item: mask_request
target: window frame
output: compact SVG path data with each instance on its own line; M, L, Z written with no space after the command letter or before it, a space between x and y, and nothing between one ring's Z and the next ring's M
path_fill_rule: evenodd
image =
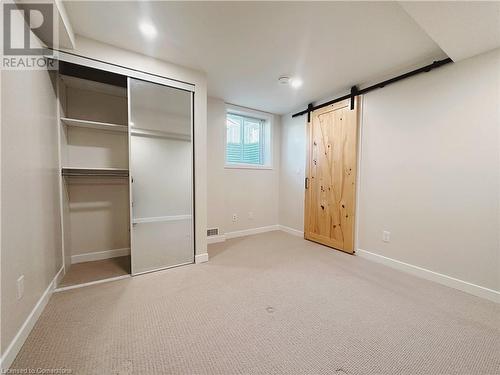
M229 104L226 104L226 107L224 121L224 168L229 169L253 169L270 170L274 169L273 164L273 140L274 135L272 119L273 121L273 115L263 112L255 110L244 108ZM261 121L261 132L260 136L263 141L261 147L261 151L263 160L263 164L239 163L229 163L227 160L227 116L230 114L247 117ZM244 131L242 128L241 130L242 134ZM267 141L266 137L270 138Z

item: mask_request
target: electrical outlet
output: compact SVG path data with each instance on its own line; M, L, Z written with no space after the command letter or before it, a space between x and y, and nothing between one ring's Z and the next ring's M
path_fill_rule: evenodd
M24 275L21 275L17 280L17 299L19 300L23 297L24 293Z
M252 211L251 211L249 212L248 213L248 219L252 220L254 219L254 215Z
M232 216L232 221L235 222L238 220L238 216L235 212Z
M388 242L386 243L390 242L390 234L392 234L388 231L383 231L383 233L382 238L383 242Z

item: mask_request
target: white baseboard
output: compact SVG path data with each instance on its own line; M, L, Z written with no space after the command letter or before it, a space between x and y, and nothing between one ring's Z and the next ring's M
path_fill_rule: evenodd
M202 253L204 254L199 254L195 255L195 263L197 264L201 263L208 262L209 259L208 254L208 253Z
M229 232L225 234L214 236L207 237L207 243L210 244L224 242L228 239L236 238L251 235L273 231L280 230L285 232L299 237L303 237L303 232L286 226L280 225L269 225L271 226L260 227L237 231Z
M131 275L123 275L121 276L113 277L105 279L99 280L94 281L81 284L73 285L65 287L56 288L54 291L55 293L64 291L74 289L90 286L108 282L120 280L131 277Z
M211 236L207 237L207 244L210 244L223 242L226 240L226 236L224 235L218 235L216 236Z
M304 232L287 226L282 225L278 225L280 230L293 235L304 238L303 237L304 235Z
M116 249L89 253L73 255L71 257L71 264L100 260L130 255L130 248L122 248L120 249Z
M257 234L262 233L279 230L279 225L271 225L269 226L261 227L248 229L244 230L229 232L225 234L226 239L228 239L240 237Z
M8 369L12 364L14 360L44 309L55 288L64 275L63 267L61 267L42 295L29 315L5 351L0 361L0 368L3 370Z
M500 303L500 292L474 284L449 276L442 274L420 267L390 258L361 249L357 249L356 254L362 257L388 266L411 274L449 287L454 288L473 295L498 303Z

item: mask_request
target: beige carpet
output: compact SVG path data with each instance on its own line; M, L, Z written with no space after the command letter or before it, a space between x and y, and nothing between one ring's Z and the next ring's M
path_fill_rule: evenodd
M114 277L122 276L130 274L130 256L124 256L107 259L73 264L65 275L58 287L64 287L81 284L89 282L101 280Z
M211 262L200 265L192 265L56 294L52 298L14 363L14 368L69 368L76 374L406 374L500 374L500 305L399 272L354 256L341 253L281 232L273 232L229 241L210 247Z

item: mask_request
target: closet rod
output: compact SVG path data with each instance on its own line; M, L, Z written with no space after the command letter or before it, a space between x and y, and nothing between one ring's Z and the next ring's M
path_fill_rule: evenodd
M114 177L125 178L129 177L129 171L125 169L106 169L72 168L62 168L62 176L67 177Z
M424 72L428 72L444 65L453 62L451 58L446 58L446 59L435 61L431 64L381 82L359 90L356 85L351 88L351 93L315 106L311 102L305 110L296 113L292 115L293 118L307 114L308 116L308 122L310 122L310 113L313 111L347 99L351 99L351 109L353 109L354 97L365 94L376 89L382 88L388 85L413 76Z

